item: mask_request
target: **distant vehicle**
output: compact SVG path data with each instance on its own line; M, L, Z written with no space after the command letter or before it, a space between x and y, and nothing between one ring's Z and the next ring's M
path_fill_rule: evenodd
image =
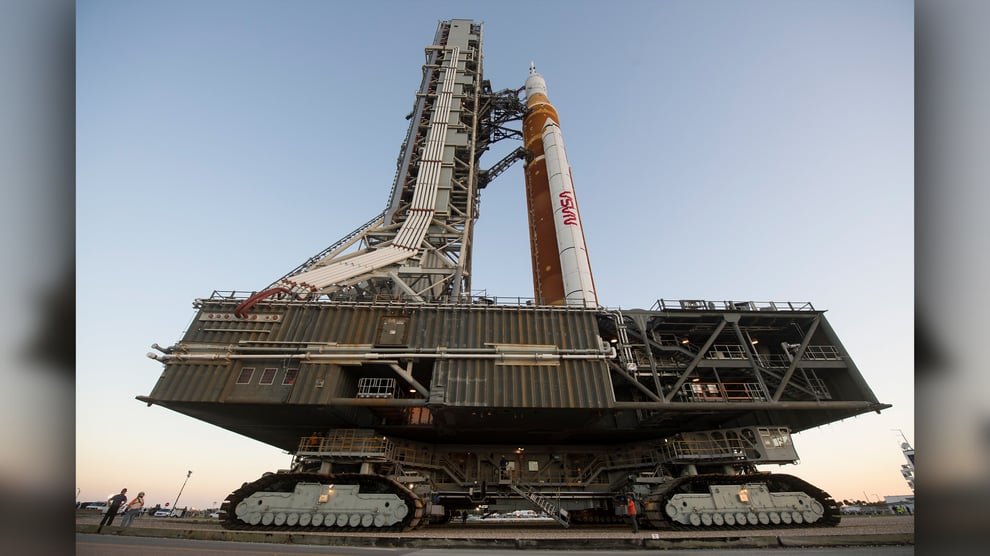
M517 510L512 512L493 515L487 519L508 520L517 520L540 519L552 519L544 513L538 513L532 510Z
M508 517L523 518L534 518L539 517L535 511L531 510L517 510L505 515Z
M155 512L154 511L153 517L166 517L170 516L171 512L171 510L163 509L161 509Z
M864 505L851 505L842 507L840 512L844 515L879 515L892 513L891 511L886 505L870 504Z
M182 508L177 508L173 509L163 508L165 509L160 509L154 512L153 517L182 517L186 510Z
M209 514L209 517L214 518L221 518L225 516L226 512L221 510L222 511L219 511L213 512Z

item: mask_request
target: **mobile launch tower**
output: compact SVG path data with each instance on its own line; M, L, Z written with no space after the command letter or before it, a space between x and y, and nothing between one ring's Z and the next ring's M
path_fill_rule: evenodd
M293 466L244 484L226 499L224 527L246 529L394 530L416 528L483 505L491 511L535 508L566 525L620 520L631 495L643 525L658 527L734 527L838 524L838 506L827 493L793 476L759 472L756 465L796 462L791 433L882 408L825 318L811 303L658 299L648 310L612 310L599 305L559 119L543 79L532 66L524 87L494 91L482 73L482 25L457 19L440 22L429 46L388 202L382 213L262 289L251 293L219 292L195 301L196 316L180 341L148 355L165 366L151 394L139 398L291 452ZM533 299L472 296L472 236L483 188L512 163L524 162L534 282ZM521 138L523 144L489 169L480 160L494 142Z

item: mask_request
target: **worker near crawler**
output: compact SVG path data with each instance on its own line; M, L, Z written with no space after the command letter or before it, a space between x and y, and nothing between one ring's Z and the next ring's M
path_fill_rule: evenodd
M144 492L139 492L136 498L127 503L121 522L121 528L127 528L135 518L139 516L142 511L144 504Z
M127 497L126 495L127 489L123 488L121 492L109 498L107 502L108 508L97 529L97 533L100 533L104 525L110 526L119 510L121 505L127 502Z
M638 529L637 512L635 500L633 496L629 495L627 498L627 513L630 520L633 533L638 533Z

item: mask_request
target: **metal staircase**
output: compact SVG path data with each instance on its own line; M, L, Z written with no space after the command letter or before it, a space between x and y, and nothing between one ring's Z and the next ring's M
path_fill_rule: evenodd
M544 513L555 520L567 529L570 526L569 515L567 511L561 508L559 504L552 499L546 497L527 487L510 483L509 487L515 492L532 503L537 508Z

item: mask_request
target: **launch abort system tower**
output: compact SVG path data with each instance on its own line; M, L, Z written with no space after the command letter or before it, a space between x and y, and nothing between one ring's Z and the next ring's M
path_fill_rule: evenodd
M165 365L151 394L139 398L291 452L293 467L244 484L225 500L226 528L281 530L411 529L484 505L491 511L536 508L564 525L618 521L632 496L643 526L700 528L839 523L838 507L827 493L793 476L758 472L756 465L796 462L791 433L882 408L825 318L811 303L658 299L648 310L618 310L599 307L562 138L562 128L542 77L532 68L524 88L493 91L482 70L482 25L465 19L440 22L426 57L388 203L381 214L256 293L220 292L195 301L196 316L180 341L148 355ZM535 297L504 299L471 295L472 234L483 187L517 159L525 161ZM479 162L493 142L524 138L526 143L487 170Z

